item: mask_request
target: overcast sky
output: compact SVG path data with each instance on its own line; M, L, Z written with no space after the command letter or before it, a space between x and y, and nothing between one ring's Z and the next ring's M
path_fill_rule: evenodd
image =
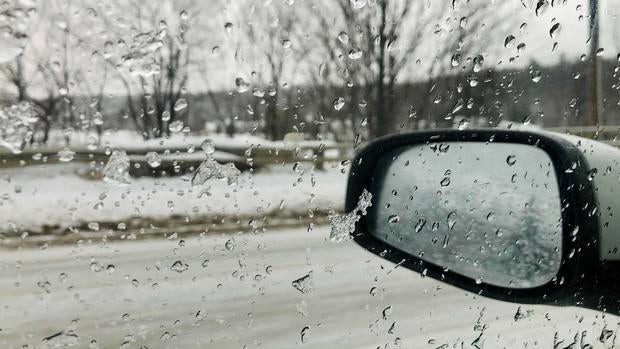
M544 65L555 64L563 57L569 60L576 60L583 54L588 54L588 0L568 0L564 4L549 8L537 17L535 9L537 0L493 0L498 9L488 21L500 19L501 25L492 31L488 31L476 39L485 58L484 69L502 69L516 67L527 69L533 60ZM203 79L192 76L188 88L193 91L203 91L207 88L218 90L235 90L235 79L240 76L249 79L252 71L260 71L264 64L253 52L250 44L240 45L243 40L241 32L238 28L244 24L240 16L241 7L247 4L236 0L225 0L220 8L211 1L200 1L199 14L189 14L199 16L198 20L210 28L202 43L202 47L195 54L209 73L209 81L208 88ZM606 58L615 58L618 53L618 40L620 36L620 26L617 22L619 4L614 4L614 0L605 0L601 5L601 44ZM418 52L416 57L411 58L412 63L400 80L414 80L428 78L422 74L424 70L412 62L420 59L422 65L434 58L434 47L433 28L429 28L428 40L423 43L428 48ZM45 27L39 26L36 33L31 33L32 46L45 47L46 43L44 37ZM294 71L289 71L285 80L291 85L307 83L307 79ZM455 9L445 14L444 20L470 15L471 5L465 10ZM557 37L551 38L550 30L556 22L560 24L561 29ZM515 37L515 44L509 48L504 47L504 40L510 35ZM269 2L276 2L282 0L260 1L249 2L255 6L270 6ZM178 11L172 4L180 2L164 1L160 7L165 8L167 2L171 12ZM314 1L315 6L329 6L331 0ZM73 20L78 21L88 15L84 12L74 15ZM234 30L228 34L224 24L228 22L232 23ZM526 48L518 54L516 48L519 43L524 43ZM336 38L339 28L323 28L333 32ZM109 92L119 91L117 86L112 85ZM8 47L6 42L0 41L5 51ZM35 0L21 0L27 3L35 3ZM433 1L428 0L429 6L435 6ZM551 50L557 41L557 50ZM44 10L39 15L48 15ZM39 6L43 5L43 0L39 0ZM308 68L318 70L318 66ZM516 58L509 64L511 57ZM445 22L437 22L441 26ZM309 27L308 34L312 33ZM561 3L557 0L553 3Z

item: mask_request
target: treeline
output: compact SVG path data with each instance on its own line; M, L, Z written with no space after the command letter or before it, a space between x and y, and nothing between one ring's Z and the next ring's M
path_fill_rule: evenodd
M25 102L35 105L39 115L31 142L46 143L51 129L63 130L69 143L72 130L101 135L104 130L134 129L145 138L165 137L174 132L254 133L275 141L291 132L300 133L309 138L331 138L342 141L368 139L407 130L460 125L493 126L503 121L527 122L547 126L584 124L588 58L577 60L562 59L552 66L530 62L527 68L510 68L492 63L479 52L498 50L521 67L529 59L514 35L505 36L505 26L512 24L516 35L522 22L491 15L511 6L480 0L464 2L393 2L378 0L360 5L347 0L337 0L319 8L312 1L272 2L259 7L249 0L213 3L220 13L234 13L234 19L210 19L207 8L196 0L168 1L165 6L137 1L112 1L111 5L92 0L78 3L51 0L35 11L6 2L3 13L14 22L12 36L14 58L4 55L0 70L6 105ZM608 61L602 63L605 123L615 123L618 116L616 62ZM519 4L519 9L528 17L536 9ZM235 71L227 75L222 70Z

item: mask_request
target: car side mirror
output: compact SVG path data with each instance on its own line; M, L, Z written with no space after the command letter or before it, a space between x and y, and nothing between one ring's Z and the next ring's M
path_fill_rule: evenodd
M469 291L493 298L522 303L583 304L594 287L603 284L601 274L605 267L615 266L620 238L620 212L614 212L620 201L613 192L620 173L620 150L594 141L545 131L489 130L428 131L397 135L380 139L368 145L357 154L350 170L345 208L347 212L357 211L360 196L370 197L372 205L360 215L353 238L359 244L371 252L402 266Z

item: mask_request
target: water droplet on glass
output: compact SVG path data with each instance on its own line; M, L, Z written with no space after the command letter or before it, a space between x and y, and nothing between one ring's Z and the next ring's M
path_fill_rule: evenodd
M401 218L397 215L390 215L388 218L388 223L393 224L399 223L400 219Z
M333 102L333 106L336 111L337 111L341 110L344 106L345 105L345 101L343 97L337 97Z
M514 155L510 155L506 158L506 162L509 166L513 166L516 162L516 156Z
M449 186L451 181L450 182L450 177L445 177L440 181L440 185L443 187L445 187Z
M474 57L473 64L473 71L475 72L480 72L484 63L484 57L481 55L476 55L478 56Z
M521 54L525 51L526 45L525 43L521 43L520 44L519 43L517 47L517 51L520 55Z
M187 108L188 106L188 101L184 98L179 98L175 103L173 109L177 112L179 112Z
M555 38L558 37L561 31L561 24L559 23L555 23L551 28L549 32L551 38Z
M235 84L239 93L244 93L250 89L250 84L247 82L241 77L237 77L235 80Z
M391 315L393 311L393 310L392 306L388 306L382 310L382 316L383 320L387 320Z
M179 120L175 120L168 125L168 129L172 132L180 132L183 130L184 126L184 125L183 121Z
M350 0L352 6L356 9L360 9L362 8L367 4L367 0Z
M227 22L226 24L225 22L224 28L226 32L228 35L232 35L234 26L233 23L229 22Z
M456 67L460 65L461 59L461 54L459 53L455 53L451 58L451 63L452 67Z
M536 16L540 16L544 14L548 8L549 6L549 2L546 0L539 0L536 6L535 11Z
M420 218L417 222L414 228L414 230L417 234L418 233L422 230L426 223L426 219L422 218Z
M189 269L189 265L180 260L176 260L170 267L170 270L174 271L178 273L181 273Z
M534 71L533 73L532 71L531 79L534 83L538 83L542 78L542 73L539 71Z
M308 293L313 289L313 285L312 272L309 272L308 274L304 276L293 281L292 281L291 285L297 290L303 294L307 294Z
M359 59L362 57L363 53L360 49L356 48L354 48L350 50L348 55L350 59L355 60Z
M57 153L58 157L61 162L69 162L73 160L76 153L70 149L68 148L64 148Z
M307 338L310 330L311 329L307 326L303 328L300 333L300 339L302 343L306 343L307 342Z
M72 347L79 345L79 337L77 333L72 330L62 331L42 339L42 344L41 348L48 349L56 349Z
M510 35L505 38L504 46L507 48L509 48L513 47L516 40L515 36L511 35Z
M346 45L348 43L349 39L348 34L346 32L342 31L338 34L338 40L342 43Z
M205 139L201 144L201 148L205 154L209 156L210 155L214 154L215 150L215 142L211 139Z

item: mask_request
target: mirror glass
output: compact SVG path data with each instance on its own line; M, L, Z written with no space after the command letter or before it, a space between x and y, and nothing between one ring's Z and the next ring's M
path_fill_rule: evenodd
M387 154L379 162L376 168L372 191L374 198L369 217L369 228L371 234L398 249L429 262L470 278L476 282L509 288L531 288L545 284L555 277L561 264L562 232L560 195L553 163L547 153L537 147L519 144L506 143L453 142L449 143L433 143L399 148Z

